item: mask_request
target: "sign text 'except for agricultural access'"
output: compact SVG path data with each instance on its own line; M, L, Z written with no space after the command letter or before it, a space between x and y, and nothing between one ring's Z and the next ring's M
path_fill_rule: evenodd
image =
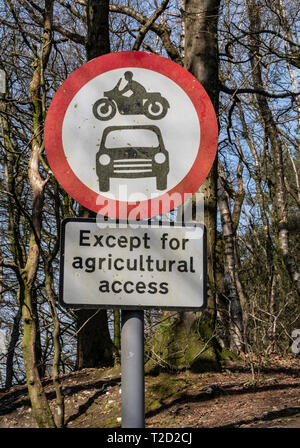
M192 228L193 232L191 237L191 228L187 227L141 226L137 229L123 228L105 228L93 221L80 222L73 220L65 220L63 228L63 246L62 267L63 273L61 285L61 289L64 305L74 305L115 306L120 307L133 306L173 308L179 307L200 309L204 303L204 275L203 271L204 237L204 230L202 226Z

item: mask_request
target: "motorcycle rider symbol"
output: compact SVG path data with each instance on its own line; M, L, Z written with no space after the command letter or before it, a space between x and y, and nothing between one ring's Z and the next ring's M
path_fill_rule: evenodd
M135 178L156 177L156 190L167 190L167 176L169 172L169 155L164 144L160 129L156 126L144 125L127 125L125 126L110 126L104 129L99 150L96 156L96 170L99 182L99 191L105 192L110 190L110 178ZM158 120L165 117L170 106L168 101L158 92L148 92L142 84L134 80L132 71L127 71L123 74L127 84L121 89L122 78L119 79L116 85L112 90L104 92L104 97L96 101L93 105L93 114L98 120L105 121L111 120L118 112L122 115L143 115L152 120Z
M148 118L154 120L162 119L167 113L170 106L169 105L168 101L157 92L147 92L143 85L133 79L133 73L130 71L125 71L124 77L128 84L123 89L119 90L122 79L122 77L111 91L104 91L104 97L96 101L93 106L93 114L98 119L104 121L112 119L115 115L118 107L119 114L126 115L143 114ZM132 92L129 96L125 94Z

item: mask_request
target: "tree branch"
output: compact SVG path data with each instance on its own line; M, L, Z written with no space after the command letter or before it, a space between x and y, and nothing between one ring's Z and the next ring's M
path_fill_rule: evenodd
M235 96L238 94L248 94L246 93L252 94L261 95L265 97L272 98L284 98L293 97L293 98L299 95L300 93L290 92L278 94L267 92L266 90L258 88L231 88L227 86L220 81L219 84L220 91Z
M168 5L169 1L170 0L163 0L161 4L146 22L144 26L143 25L139 32L135 42L133 46L133 51L137 51L139 50L145 36L148 31L154 23L157 18L164 12Z
M171 41L170 37L171 31L170 27L166 23L160 24L152 23L149 28L153 32L157 34L161 39L164 45L166 51L169 57L174 61L182 65L182 59L176 47ZM121 5L110 5L109 9L112 12L123 14L133 18L143 25L147 25L146 24L149 19L148 19L140 13L133 9L129 7Z

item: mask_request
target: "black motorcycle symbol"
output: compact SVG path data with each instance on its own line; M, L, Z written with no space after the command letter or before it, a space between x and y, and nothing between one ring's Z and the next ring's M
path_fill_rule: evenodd
M112 90L104 92L104 97L96 101L93 106L93 113L96 118L100 120L105 121L112 119L115 116L117 109L121 115L128 115L143 114L148 118L154 120L162 119L167 113L170 106L167 100L158 93L150 93L139 83L133 80L133 73L128 71L124 73L124 77L128 83L122 90L118 90L122 79L120 79L117 84ZM127 92L131 92L130 96L125 95Z

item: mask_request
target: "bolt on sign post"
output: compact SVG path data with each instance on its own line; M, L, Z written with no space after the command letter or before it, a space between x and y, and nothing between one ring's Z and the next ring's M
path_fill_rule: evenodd
M82 205L100 215L119 220L110 223L99 220L67 219L62 222L60 282L60 301L64 307L122 308L121 358L122 370L122 427L144 427L143 310L155 308L181 310L200 310L206 306L206 286L205 227L200 225L149 225L142 221L174 209L195 193L208 175L216 154L218 135L216 116L208 95L198 81L182 67L166 58L141 52L120 52L102 56L89 61L69 76L55 94L48 111L45 124L45 144L48 161L54 175L66 192Z

